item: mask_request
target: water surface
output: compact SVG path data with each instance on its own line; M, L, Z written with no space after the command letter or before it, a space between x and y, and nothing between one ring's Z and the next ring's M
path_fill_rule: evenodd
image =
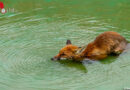
M129 42L130 40L130 6L130 0L106 0L108 1L100 0L0 0L4 2L6 9L13 9L14 7L14 12L10 11L5 14L0 14L0 90L123 90L123 88L130 88L130 51L124 52L118 57L114 57L112 56L100 62L92 64L80 63L68 62L70 61L62 62L54 62L49 59L58 53L59 49L63 47L67 39L70 39L74 45L83 46L94 40L95 37L101 33L107 31L115 31L119 33L125 37Z

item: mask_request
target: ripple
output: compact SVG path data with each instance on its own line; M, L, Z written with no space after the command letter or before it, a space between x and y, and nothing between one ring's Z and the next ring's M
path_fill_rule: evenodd
M70 39L74 45L83 46L94 40L96 36L103 32L108 31L114 31L118 32L122 35L128 40L130 40L129 35L130 32L127 27L123 29L114 22L112 17L104 18L106 16L100 17L97 15L89 13L85 13L87 9L86 7L84 14L80 13L78 9L76 10L77 14L72 10L70 14L67 8L67 3L65 11L59 11L64 9L54 2L53 2L45 5L47 5L45 8L42 4L43 7L38 6L37 8L32 8L25 3L28 7L25 11L23 8L18 8L18 12L14 13L10 13L7 15L2 15L0 18L0 78L0 86L2 90L14 89L23 90L23 89L28 90L59 89L64 89L69 90L73 89L82 90L86 89L91 90L105 89L106 90L109 88L111 90L115 89L119 90L120 88L129 86L130 79L128 78L130 74L130 70L129 51L122 53L118 58L110 57L103 61L92 64L68 62L54 62L49 59L57 54L60 48L64 46L67 39ZM61 7L58 10L57 7ZM31 4L33 7L33 2ZM56 3L61 3L62 2L58 2Z

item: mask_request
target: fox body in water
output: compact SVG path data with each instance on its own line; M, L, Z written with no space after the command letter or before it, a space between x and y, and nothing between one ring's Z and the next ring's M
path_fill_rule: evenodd
M87 58L87 59L94 60L101 60L107 57L108 55L113 54L120 55L118 54L122 53L125 48L126 48L127 42L125 38L116 32L108 31L109 32L105 32L96 37L96 39L95 40L91 42L83 48L73 45L72 44L70 40L67 40L66 45L66 46L61 49L57 55L52 58L52 60L57 60L66 59L70 60L69 59L77 61L81 61ZM82 52L79 52L80 51Z

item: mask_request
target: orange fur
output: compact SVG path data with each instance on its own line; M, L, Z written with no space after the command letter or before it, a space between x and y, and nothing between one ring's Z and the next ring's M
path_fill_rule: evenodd
M70 39L68 42L66 46L60 50L59 54L54 57L53 59L59 59L60 61L60 58L73 59L71 60L81 61L85 59L86 58L93 60L100 60L106 58L109 54L114 53L114 54L118 54L122 53L122 52L125 48L127 44L127 42L124 37L123 37L119 34L117 32L107 31L109 32L105 32L96 37L96 39L92 42L89 43L86 47L84 51L78 54L75 52L79 49L78 47L71 44Z
M68 45L67 45L59 51L59 55L58 53L54 58L61 59L59 58L63 58L72 59L75 54L75 53L78 48L78 47L70 44Z

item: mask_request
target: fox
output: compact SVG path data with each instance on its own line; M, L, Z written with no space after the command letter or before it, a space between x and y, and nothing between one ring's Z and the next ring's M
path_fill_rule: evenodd
M61 49L60 50L58 54L52 58L50 59L53 60L65 60L65 59L67 60L82 61L86 59L91 60L100 60L104 59L108 56L112 54L117 55L121 54L125 49L127 44L128 44L127 40L122 36L119 33L111 31L107 31L103 33L101 33L101 34L97 36L95 40L82 47L78 47L78 46L72 44L70 40L68 40L66 41L66 45Z

